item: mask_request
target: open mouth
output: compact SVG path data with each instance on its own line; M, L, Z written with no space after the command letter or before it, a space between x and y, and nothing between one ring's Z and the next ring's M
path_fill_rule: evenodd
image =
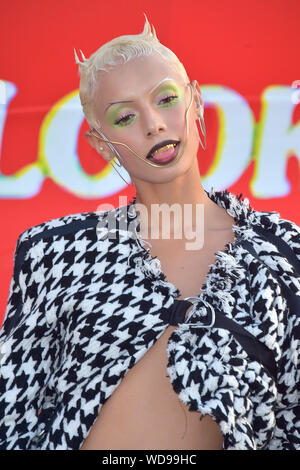
M163 164L161 165L168 163L173 160L177 156L180 143L180 141L167 140L155 145L149 152L146 158L156 163Z

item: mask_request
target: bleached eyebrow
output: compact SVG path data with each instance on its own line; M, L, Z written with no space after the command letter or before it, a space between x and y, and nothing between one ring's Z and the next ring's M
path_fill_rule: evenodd
M167 77L163 79L148 92L150 94L164 82L167 81L175 81L172 79L173 78Z
M163 82L168 81L173 81L175 80L169 77L167 77L163 79L151 89L148 93L149 94L153 93L154 90L160 86ZM132 103L135 101L131 100L124 100L120 101L114 102L109 103L105 110L105 113L107 110L111 105L123 103Z

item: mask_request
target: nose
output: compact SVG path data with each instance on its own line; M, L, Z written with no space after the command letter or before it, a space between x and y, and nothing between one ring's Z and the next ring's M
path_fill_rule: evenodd
M166 126L163 124L161 124L157 123L148 128L147 136L155 135L160 133L166 130Z
M161 115L153 110L154 111L150 111L147 113L146 122L146 130L147 136L155 135L160 133L166 131L167 127L162 118Z

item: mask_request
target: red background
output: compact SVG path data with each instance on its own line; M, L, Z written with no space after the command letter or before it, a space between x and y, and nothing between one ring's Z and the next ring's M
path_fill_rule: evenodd
M261 110L261 95L266 87L277 84L290 86L293 81L300 78L299 58L300 0L252 0L248 2L239 0L184 1L132 0L110 2L103 0L15 0L8 2L2 0L0 23L0 79L13 82L19 91L10 103L4 129L1 151L0 170L1 175L11 175L37 159L39 133L42 120L56 102L79 86L78 69L74 61L73 49L82 49L86 58L104 43L119 35L140 33L144 25L144 11L155 28L159 40L176 54L185 66L191 80L197 79L200 84L220 84L233 89L245 98L254 113L255 120L259 121ZM13 266L13 255L18 235L31 226L53 218L84 211L94 211L103 199L83 199L65 191L49 178L45 178L39 194L25 199L0 199L1 217L0 272L1 277L0 294L0 325L3 318ZM291 193L285 197L259 200L251 195L250 184L254 170L253 160L238 181L228 189L238 195L241 191L255 209L281 212L281 217L300 223L299 204L299 156L293 155L287 159L286 176L291 185ZM201 175L205 175L214 157L218 126L213 110L209 109L205 116L207 136L207 152L199 151L199 164ZM88 126L83 122L78 141L78 151L81 165L88 174L95 174L107 164L88 145L83 135ZM118 206L119 192L104 200ZM293 115L293 125L299 122L300 112L298 104ZM131 197L133 190L125 188L121 193Z

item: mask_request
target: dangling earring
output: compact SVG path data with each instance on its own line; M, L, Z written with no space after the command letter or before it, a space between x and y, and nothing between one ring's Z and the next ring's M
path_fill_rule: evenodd
M127 182L122 176L112 163L112 160L109 161L109 162L113 168L121 178L129 187L133 187L134 186L132 182L130 183ZM116 164L117 166L122 167L122 165L120 161L121 156L120 158L119 154L115 156L117 157L118 164L117 162ZM104 150L103 149L103 147L100 147L100 151ZM116 154L116 152L114 153Z
M201 145L204 151L205 149L206 151L206 132L204 119L202 114L200 111L200 117L198 119L200 128L204 138L204 142L205 146L203 146L199 133L198 132L198 137Z
M119 172L114 166L112 163L112 161L109 161L109 162L113 168L122 179L129 187L133 187L134 186L132 182L130 183L127 182L122 176ZM120 167L122 167L122 165L120 164L117 165Z
M197 105L200 115L198 118L200 129L204 138L204 142L205 146L203 146L199 133L198 131L198 138L203 149L204 150L206 150L206 133L205 124L202 112L201 111L201 105L199 96L198 91L196 87L196 83L198 83L194 80L192 83L195 93L197 102Z

